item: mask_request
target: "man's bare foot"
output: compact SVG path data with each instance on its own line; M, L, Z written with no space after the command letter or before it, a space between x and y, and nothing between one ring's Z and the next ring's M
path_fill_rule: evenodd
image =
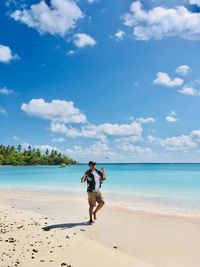
M89 222L91 226L94 222L95 224L95 221L94 220L90 220Z
M95 212L93 212L94 219L97 220L97 217Z

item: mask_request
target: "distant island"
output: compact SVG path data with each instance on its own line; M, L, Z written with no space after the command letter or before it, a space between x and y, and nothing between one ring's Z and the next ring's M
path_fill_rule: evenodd
M78 163L76 161L61 153L60 153L56 150L51 150L47 149L44 153L38 148L33 148L29 145L27 149L23 149L21 145L16 146L18 147L12 146L8 146L0 145L0 165L65 165L63 164L69 165Z

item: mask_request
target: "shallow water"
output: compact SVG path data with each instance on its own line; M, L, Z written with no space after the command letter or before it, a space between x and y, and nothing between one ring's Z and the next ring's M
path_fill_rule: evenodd
M103 185L103 191L105 191L110 204L138 211L142 210L151 212L167 214L173 214L189 216L191 215L200 216L200 164L106 164L105 167L108 180ZM39 190L44 189L52 190L81 191L85 190L86 185L81 185L80 180L81 176L87 168L87 165L79 165L60 168L57 166L22 166L18 167L4 166L0 166L0 187L25 189L34 188Z

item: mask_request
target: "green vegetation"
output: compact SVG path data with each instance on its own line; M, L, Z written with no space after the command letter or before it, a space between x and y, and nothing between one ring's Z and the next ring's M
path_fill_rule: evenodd
M60 153L55 150L54 150L49 151L47 148L45 152L46 153L42 153L40 149L35 149L30 146L26 149L22 149L22 145L18 145L16 149L14 146L6 146L0 145L0 165L50 165L71 164L77 164L75 163L77 162L70 158L65 155Z

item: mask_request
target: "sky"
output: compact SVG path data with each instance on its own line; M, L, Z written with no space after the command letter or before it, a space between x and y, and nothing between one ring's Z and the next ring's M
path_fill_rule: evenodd
M92 159L98 162L200 162L200 62L199 58L200 44L200 0L179 0L175 1L149 0L144 1L112 0L108 1L102 0L4 0L0 4L0 143L6 145L21 145L25 148L29 145L42 149L56 149L81 162L86 162Z

